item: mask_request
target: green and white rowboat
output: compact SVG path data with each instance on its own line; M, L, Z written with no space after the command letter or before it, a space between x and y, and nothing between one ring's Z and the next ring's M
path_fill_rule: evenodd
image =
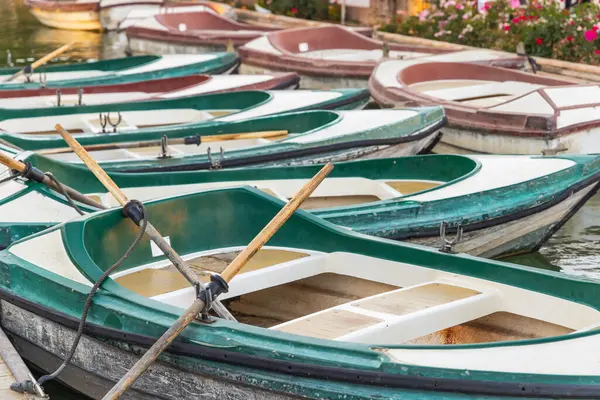
M145 129L125 134L81 134L76 137L82 145L101 146L107 145L110 150L90 150L91 155L102 163L107 170L137 172L192 170L254 166L314 164L324 161L341 161L359 158L379 158L412 155L427 151L435 145L440 135L439 131L446 121L442 107L393 110L331 111L314 111L280 114L231 122L219 122L183 125L167 128ZM30 149L51 148L49 157L66 162L81 163L73 153L63 153L65 144L59 135L0 135L0 138L17 146ZM289 135L271 140L265 138L203 142L198 145L198 137L235 133L276 131L288 131ZM191 144L174 144L165 146L165 157L161 145L151 141L152 147L138 142L161 138L166 133L170 139L183 138ZM133 147L122 148L133 141ZM236 115L218 119L224 121Z
M600 178L600 157L595 155L550 157L524 156L478 156L431 155L369 160L338 163L329 176L302 206L314 215L355 231L381 237L440 247L440 223L447 221L449 239L454 237L458 224L465 232L454 250L487 257L499 257L536 250L557 230L597 191ZM318 170L320 166L299 166L160 173L110 173L113 180L132 198L147 200L160 196L184 194L195 191L244 185L251 185L286 202ZM0 184L0 246L6 246L13 241L77 216L64 198L40 184L20 179ZM108 207L117 205L86 167L65 164L34 154L24 154L22 158L43 171L50 171L62 182L96 199ZM8 176L6 171L0 178ZM82 205L88 211L95 211Z
M300 397L328 399L476 400L600 398L599 354L595 350L600 344L600 285L595 282L550 272L369 237L335 226L302 211L296 213L230 283L229 291L219 298L240 322L214 319L212 323L193 321L161 358L139 379L128 394L134 398L178 399L203 398L244 399L288 399ZM125 252L139 230L117 208L71 221L25 239L0 252L0 320L24 358L47 372L55 369L70 348L85 299L93 282ZM94 299L84 334L71 365L58 378L95 399L101 397L195 298L195 291L145 238L125 262L104 284ZM283 202L252 188L240 188L180 196L146 203L149 220L194 269L219 273L283 206Z
M42 87L53 87L57 88L131 83L156 79L186 76L201 73L214 74L229 73L235 70L239 65L239 59L236 54L223 52L197 55L148 55L73 64L55 65L49 65L38 68L29 76L22 76L9 82L4 81L21 69L19 68L0 68L0 90L11 89L36 89Z
M36 149L62 147L66 145L55 129L56 123L60 124L87 144L138 140L142 138L159 139L164 135L175 137L183 132L190 135L209 121L220 122L230 122L284 112L317 109L347 109L362 108L369 98L369 91L361 89L341 89L326 91L311 90L291 91L244 91L152 100L147 100L63 107L36 107L25 109L0 108L0 130L7 132L0 134L0 140L23 149L32 150Z

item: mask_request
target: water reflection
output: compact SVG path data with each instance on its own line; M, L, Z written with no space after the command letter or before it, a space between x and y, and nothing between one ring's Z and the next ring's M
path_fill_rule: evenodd
M76 41L77 45L53 62L78 62L93 59L123 57L124 43L119 35L103 35L99 32L77 31L70 31L54 29L43 26L30 14L28 8L24 6L23 0L0 0L0 14L3 20L0 38L0 66L5 66L7 62L6 50L10 50L12 54L12 59L15 64L24 64L40 58L52 51L69 42Z
M537 267L556 266L564 273L600 279L600 195L596 195L561 229L557 232L537 254L509 258L508 261Z

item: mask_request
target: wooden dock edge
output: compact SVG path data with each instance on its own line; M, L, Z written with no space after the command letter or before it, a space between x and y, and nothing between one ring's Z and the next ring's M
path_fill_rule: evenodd
M23 393L18 393L9 388L11 384L21 382L28 380L34 380L33 376L26 365L5 333L0 327L0 372L0 398L8 400L17 399L31 400L48 399L48 397L43 397L35 395Z

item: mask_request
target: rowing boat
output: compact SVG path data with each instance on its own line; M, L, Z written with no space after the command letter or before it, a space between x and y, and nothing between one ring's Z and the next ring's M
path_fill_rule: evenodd
M302 78L301 88L353 87L367 87L369 77L377 63L387 53L388 58L397 59L427 58L437 54L452 54L455 59L469 61L472 57L469 52L453 52L436 48L412 45L389 44L372 39L344 27L330 25L326 26L290 29L273 32L249 42L238 49L243 62L239 70L245 74L260 74L275 71L294 71L300 74ZM523 66L523 57L490 50L480 50L477 61L515 68Z
M236 15L232 7L227 4L210 1L176 1L176 2L164 0L100 0L99 5L99 16L102 27L106 30L122 30L142 19L162 14L172 14L184 12L211 11L235 20Z
M600 156L566 156L562 157L429 155L398 158L366 160L339 163L302 207L314 215L357 232L440 248L440 223L447 222L447 235L454 237L459 225L463 231L461 240L454 246L454 250L484 257L502 257L536 250L555 232L597 191L600 178ZM318 170L318 166L293 166L168 173L111 173L111 177L129 198L148 200L161 196L185 194L193 191L245 185L251 185L286 202ZM76 216L75 212L59 197L42 185L25 181L18 181L0 185L0 192L5 193L5 199L0 201L0 221L6 242L0 242L0 248L15 239L51 226ZM31 153L20 157L42 171L50 171L63 183L111 207L117 205L87 170Z
M239 322L212 318L210 323L194 320L128 392L133 397L171 399L211 397L289 399L293 398L439 400L460 399L579 399L600 397L596 348L600 340L599 283L546 271L362 236L298 211L230 282L229 291L219 297ZM10 333L23 358L45 371L53 371L72 344L85 298L93 282L126 251L138 231L118 208L85 216L23 239L0 253L0 308L2 327ZM104 284L95 298L74 359L58 379L89 396L99 399L196 297L195 292L156 247L145 238ZM148 219L195 270L219 273L285 203L251 187L185 195L146 203Z
M0 139L23 149L37 149L64 146L62 139L55 131L55 126L58 122L71 132L79 135L83 141L89 144L111 141L158 139L163 135L174 137L183 134L191 134L206 124L210 126L223 122L231 122L290 111L321 109L349 109L362 108L369 98L369 91L357 89L340 89L328 91L241 91L235 92L126 102L64 107L47 107L19 109L0 109Z
M45 66L38 68L31 74L25 74L9 82L4 81L20 70L20 68L6 68L0 69L0 89L37 89L41 87L71 87L105 85L139 82L156 79L184 76L203 73L210 74L232 73L239 65L239 60L235 53L220 53L189 55L146 55L82 63Z
M394 110L335 111L314 111L283 114L224 123L220 122L205 125L191 124L170 130L167 137L164 130L145 130L112 138L111 135L77 135L78 141L87 146L92 156L101 161L104 168L114 171L145 172L216 169L251 166L300 165L313 164L329 161L342 161L363 158L379 158L412 155L429 151L439 139L440 131L446 122L442 107ZM52 140L50 147L56 148L42 151L49 157L66 162L79 163L78 157L66 151L60 137ZM278 134L230 141L230 135L259 134L264 133ZM30 143L36 146L48 147L50 140L34 138ZM204 141L202 137L210 137L211 141Z
M38 108L43 107L106 104L127 101L136 101L154 99L164 99L205 94L246 90L296 89L299 84L299 76L293 72L288 74L260 75L193 75L122 84L60 88L47 88L0 91L0 108L8 109Z
M98 20L98 0L25 0L24 3L30 10L33 16L41 23L47 26L54 28L73 30L101 30L102 28Z
M600 90L597 84L581 84L562 79L481 65L446 62L421 62L408 60L404 62L399 61L393 69L382 64L375 71L370 81L370 91L375 100L384 106L395 107L435 104L443 105L448 115L449 125L444 131L444 138L435 151L447 153L554 154L559 151L571 153L600 153L597 137L600 127L600 119L596 112Z
M126 29L129 48L133 53L162 54L195 54L226 50L229 46L238 47L269 32L282 29L278 27L246 24L234 21L209 11L200 11L198 12L158 14L138 21Z

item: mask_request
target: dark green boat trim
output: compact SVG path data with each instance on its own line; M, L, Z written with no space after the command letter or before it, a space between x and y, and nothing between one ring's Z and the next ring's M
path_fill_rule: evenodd
M593 196L600 188L600 172L592 176L569 187L548 201L524 210L520 210L503 216L463 225L459 222L452 225L448 225L446 232L451 234L456 233L458 229L458 225L462 226L463 232L470 232L488 228L521 219L537 213L541 212L554 206L565 200L573 194L598 181L598 183L571 211L556 224L557 226L548 237L550 237L555 232ZM413 233L405 233L396 235L384 236L389 239L400 240L407 240L413 238L429 237L439 235L439 229L428 229Z
M600 385L546 384L535 383L503 382L441 378L433 378L417 375L402 375L345 368L273 359L255 355L245 354L218 348L186 343L178 337L167 349L169 353L186 356L194 356L213 361L300 377L336 381L362 385L368 385L402 389L461 393L472 395L488 395L518 397L581 399L600 399ZM15 295L0 287L0 298L19 307L71 329L77 329L80 320L45 306L30 301ZM86 323L84 332L88 335L94 335L109 339L118 340L128 344L148 348L154 344L157 338L106 327L91 323Z
M92 76L83 78L48 81L45 87L54 88L104 85L108 84L129 83L156 79L191 75L200 73L215 74L220 74L238 69L241 63L241 59L237 54L221 52L213 54L218 56L211 60L202 61L164 69L132 74L120 75ZM90 63L85 63L54 65L47 65L36 69L35 73L43 73L100 70L107 72L113 71L117 72L130 68L144 66L161 58L162 56L150 55L127 57L114 60L103 60ZM0 85L0 90L38 89L42 87L39 82L17 83ZM1 68L0 74L11 75L19 71L19 68Z
M431 135L446 125L448 118L444 117L437 123L428 127L419 133L411 135L384 139L370 139L353 141L349 141L314 147L295 149L275 153L265 154L261 154L244 158L230 159L225 158L220 161L220 168L232 168L272 162L301 157L315 156L321 154L363 147L391 145L395 145L419 140ZM123 169L115 168L115 170L126 173L191 171L196 170L209 170L214 168L214 164L210 162L199 162L180 165L169 165L156 167L133 169ZM113 168L108 167L107 170L113 170Z

